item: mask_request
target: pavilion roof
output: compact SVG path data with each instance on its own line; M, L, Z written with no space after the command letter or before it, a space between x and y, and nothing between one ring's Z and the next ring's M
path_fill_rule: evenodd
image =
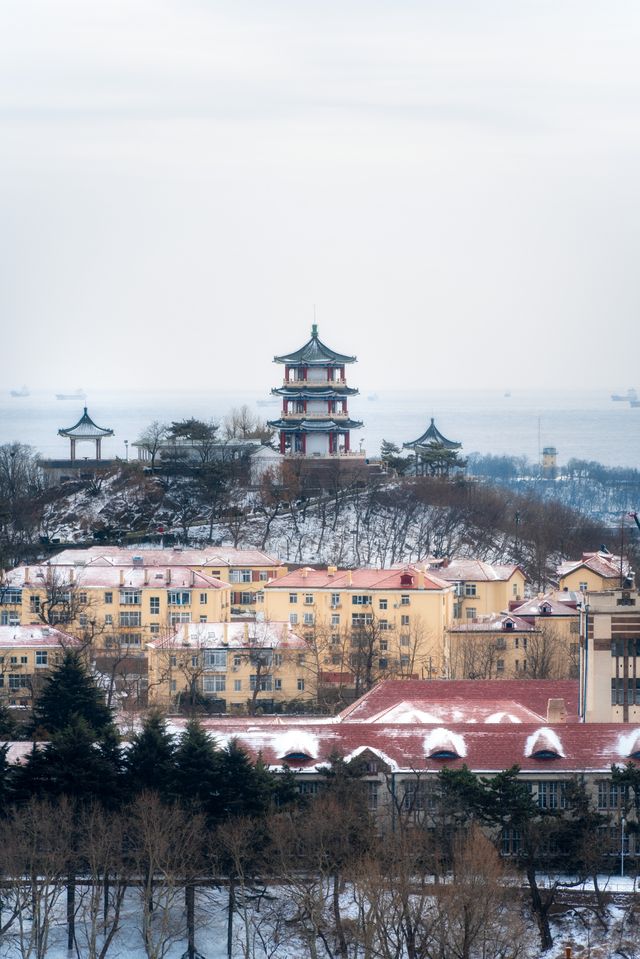
M297 386L291 384L286 386L275 388L271 390L272 394L287 398L314 399L325 399L340 398L346 396L356 395L360 392L358 389L339 384L330 387L320 386L315 387L311 384L307 384L303 386Z
M301 414L301 420L280 419L273 421L268 421L268 425L275 429L285 432L327 432L342 431L360 428L363 424L362 421L357 421L349 419L343 420L335 420L330 417L323 419L304 419L304 414Z
M91 418L88 413L87 407L84 407L83 415L76 424L68 428L62 428L58 430L58 435L75 438L87 438L91 439L114 435L112 429L99 427Z
M352 363L356 361L356 357L338 353L327 346L318 338L317 325L313 323L311 337L300 349L288 354L274 357L274 362L293 365L300 364L314 366L341 365L347 363Z
M413 448L435 444L442 446L448 449L460 449L462 444L458 442L450 440L443 436L437 428L433 417L432 416L428 429L419 437L413 441L403 443L403 448Z

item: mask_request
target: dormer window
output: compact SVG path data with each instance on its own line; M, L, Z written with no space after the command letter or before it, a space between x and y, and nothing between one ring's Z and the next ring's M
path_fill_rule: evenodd
M408 573L402 573L400 577L400 582L401 586L410 586L414 583L414 578L412 574Z
M546 603L542 603L540 607L540 608L541 615L550 615L552 611L552 608L550 604Z
M528 737L525 748L525 757L541 760L552 760L564 757L564 752L559 738L554 730L545 727L538 730L529 737Z
M314 757L312 757L303 752L291 752L282 757L285 761L305 762L308 761Z
M503 621L503 629L508 630L513 630L514 628L514 621L509 619Z
M425 738L424 745L425 754L428 758L438 760L456 759L466 756L466 746L463 737L445 728L437 728L430 731Z

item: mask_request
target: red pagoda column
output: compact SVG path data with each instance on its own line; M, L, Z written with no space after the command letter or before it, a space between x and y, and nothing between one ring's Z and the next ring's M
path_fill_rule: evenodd
M285 434L282 430L280 433L280 453L284 455L285 451Z

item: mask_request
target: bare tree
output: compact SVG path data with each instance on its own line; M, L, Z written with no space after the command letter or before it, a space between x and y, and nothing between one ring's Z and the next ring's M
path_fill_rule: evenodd
M155 420L142 432L136 444L143 449L149 454L151 470L153 472L155 468L155 460L163 445L167 438L169 428L168 424Z

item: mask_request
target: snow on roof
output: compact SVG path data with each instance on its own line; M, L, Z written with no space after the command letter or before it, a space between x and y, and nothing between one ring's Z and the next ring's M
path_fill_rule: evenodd
M98 565L126 566L133 565L133 557L139 557L142 561L141 565L152 566L205 566L215 568L223 568L231 566L271 566L282 567L282 560L259 549L238 549L231 546L210 547L203 549L164 549L139 545L135 547L95 546L82 549L64 550L48 559L47 565L59 566Z
M319 755L318 739L315 735L305 730L298 729L276 734L272 741L272 748L275 754L281 759L317 759Z
M24 625L10 626L0 626L0 648L7 649L15 647L31 647L35 648L48 647L79 647L83 645L81 640L50 626Z
M233 648L296 648L308 649L307 644L293 629L288 621L263 623L235 621L231 622L216 622L179 624L172 635L149 641L146 645L152 649L165 649L179 647L188 647L201 649L226 647Z
M458 633L477 632L490 632L503 631L508 629L514 632L538 632L538 627L519 616L511 614L500 614L490 613L472 620L449 627L448 632Z
M567 602L557 600L553 594L547 594L541 597L536 597L526 601L517 607L512 612L512 616L524 617L547 616L572 617L574 618L579 616L579 611Z
M398 767L396 761L384 752L382 750L368 746L361 746L344 756L344 761L348 763L358 758L366 753L372 754L379 759L388 767L389 771L397 771Z
M449 581L480 581L484 582L495 581L507 581L518 571L524 575L523 570L516 564L492 564L479 560L454 557L450 561L447 566L439 566L437 574L440 578Z
M527 739L525 746L525 756L530 757L534 757L542 753L553 753L560 757L565 758L565 753L560 738L554 730L548 727L541 727L533 732Z
M626 733L621 734L618 740L618 750L621 756L629 758L635 757L640 754L640 728L636 728Z
M580 560L563 562L558 568L558 575L561 579L582 568L586 568L600 576L609 579L619 579L621 575L627 576L630 571L630 566L626 560L621 561L620 556L598 550L597 552L584 552Z
M265 585L265 589L271 590L300 589L325 589L329 590L350 589L396 589L404 591L415 590L449 590L451 586L436 576L418 569L410 564L398 568L382 569L361 568L352 570L331 570L327 568L320 570L307 567L292 571Z
M512 713L502 711L490 714L485 720L485 723L489 724L508 723L522 723L522 719Z
M169 588L189 589L193 588L208 589L230 589L229 584L207 574L199 572L187 567L155 567L152 571L139 566L120 567L110 566L86 566L70 569L63 566L41 566L17 567L6 574L5 585L18 587L45 588L54 584L58 589L73 588L149 588L154 589Z
M436 757L440 754L452 754L457 757L462 758L466 757L467 753L467 749L463 736L445 728L440 727L432 730L427 734L424 740L424 751L426 756L431 757Z

